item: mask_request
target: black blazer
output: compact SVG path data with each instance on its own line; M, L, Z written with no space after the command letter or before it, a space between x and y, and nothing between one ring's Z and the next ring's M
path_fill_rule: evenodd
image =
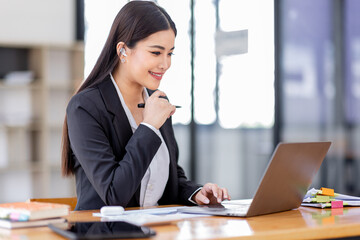
M140 190L141 181L149 165L161 144L161 140L154 131L141 124L133 134L128 120L110 76L107 76L100 84L82 91L72 97L67 108L67 121L72 157L75 162L75 171L77 198L76 210L98 209L106 205L120 205L126 207L139 206ZM192 205L188 199L200 185L195 184L187 179L182 168L178 164L178 148L175 138L170 117L160 129L161 133L169 151L170 158L169 171L169 178L162 197L159 201L159 205L168 204L181 204Z

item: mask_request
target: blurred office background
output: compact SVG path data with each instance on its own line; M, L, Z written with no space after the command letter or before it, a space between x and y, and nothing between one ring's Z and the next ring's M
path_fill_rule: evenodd
M178 33L171 69L166 73L161 86L174 104L182 106L173 117L174 127L180 150L180 163L190 178L200 183L213 182L228 188L233 198L252 198L277 142L322 141L332 141L332 146L313 183L314 187L330 187L341 193L360 195L360 147L360 107L360 18L356 15L360 8L360 2L355 0L196 0L158 0L157 3L166 9L177 25ZM23 201L31 197L66 197L75 195L74 179L63 179L60 173L60 151L62 123L67 102L78 85L90 72L103 46L113 19L126 0L65 0L61 1L49 0L0 0L0 202Z

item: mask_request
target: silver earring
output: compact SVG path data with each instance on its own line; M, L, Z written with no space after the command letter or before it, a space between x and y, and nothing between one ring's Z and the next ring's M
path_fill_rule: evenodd
M125 52L125 49L123 48L121 48L119 52L124 56L126 57L127 56Z
M120 60L122 61L120 62L125 63L125 59L124 58Z

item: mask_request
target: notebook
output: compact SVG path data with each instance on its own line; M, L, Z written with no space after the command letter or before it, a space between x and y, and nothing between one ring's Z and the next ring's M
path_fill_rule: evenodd
M205 205L181 208L179 212L217 215L226 216L230 216L249 217L289 210L299 207L318 170L330 147L331 142L304 142L300 143L279 143L274 151L270 161L254 196L251 200L238 200L224 201L220 204L212 205Z

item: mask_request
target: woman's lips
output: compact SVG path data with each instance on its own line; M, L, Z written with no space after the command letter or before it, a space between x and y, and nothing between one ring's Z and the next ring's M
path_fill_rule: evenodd
M156 79L159 80L161 80L164 73L158 73L149 71L150 75Z

